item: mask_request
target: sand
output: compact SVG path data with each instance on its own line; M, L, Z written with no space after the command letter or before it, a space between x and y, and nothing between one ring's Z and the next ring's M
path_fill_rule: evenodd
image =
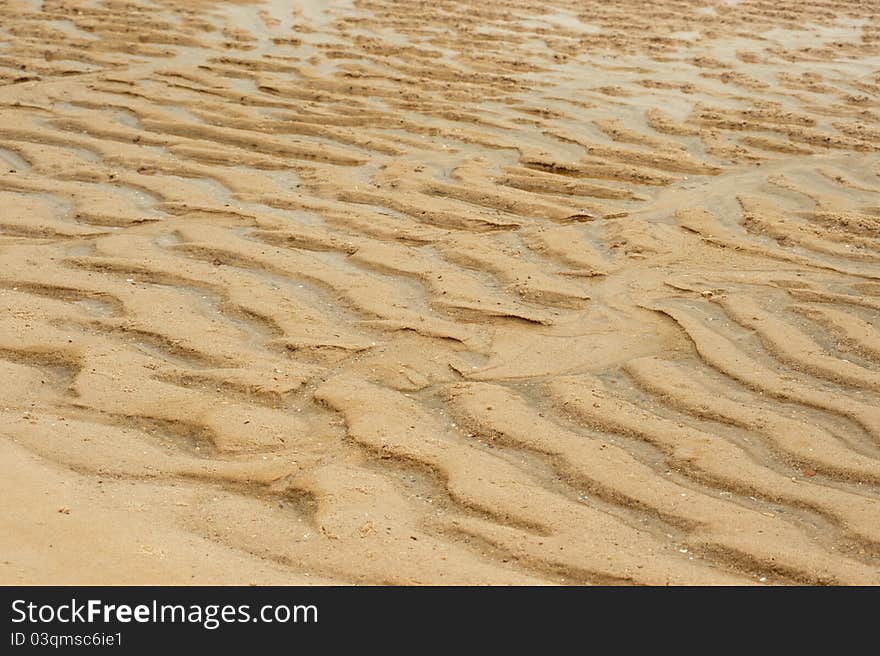
M879 584L880 570L880 11L873 1L565 0L268 0L247 3L200 0L2 0L0 15L0 583L553 584Z

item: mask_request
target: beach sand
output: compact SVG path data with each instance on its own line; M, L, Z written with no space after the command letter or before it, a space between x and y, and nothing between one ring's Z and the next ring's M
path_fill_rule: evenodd
M880 568L880 6L876 1L566 0L310 0L235 2L203 0L0 0L0 583L551 584L879 584Z

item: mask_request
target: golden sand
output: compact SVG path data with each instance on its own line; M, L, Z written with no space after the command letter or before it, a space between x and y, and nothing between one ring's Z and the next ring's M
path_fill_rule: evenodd
M0 583L213 583L576 584L880 583L880 8L876 1L568 0L270 0L246 3L203 0L0 0Z

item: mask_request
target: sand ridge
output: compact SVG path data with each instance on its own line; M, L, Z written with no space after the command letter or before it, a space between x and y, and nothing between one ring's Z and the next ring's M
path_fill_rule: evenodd
M382 1L7 0L0 3L0 439L4 477L0 582L169 583L577 584L880 583L880 113L880 18L875 1L663 0L656 3L507 0Z

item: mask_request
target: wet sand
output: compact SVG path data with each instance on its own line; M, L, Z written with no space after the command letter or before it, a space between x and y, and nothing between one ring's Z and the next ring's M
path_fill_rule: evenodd
M286 1L3 0L0 11L0 583L717 584L879 584L880 572L880 15L876 2L484 0Z

